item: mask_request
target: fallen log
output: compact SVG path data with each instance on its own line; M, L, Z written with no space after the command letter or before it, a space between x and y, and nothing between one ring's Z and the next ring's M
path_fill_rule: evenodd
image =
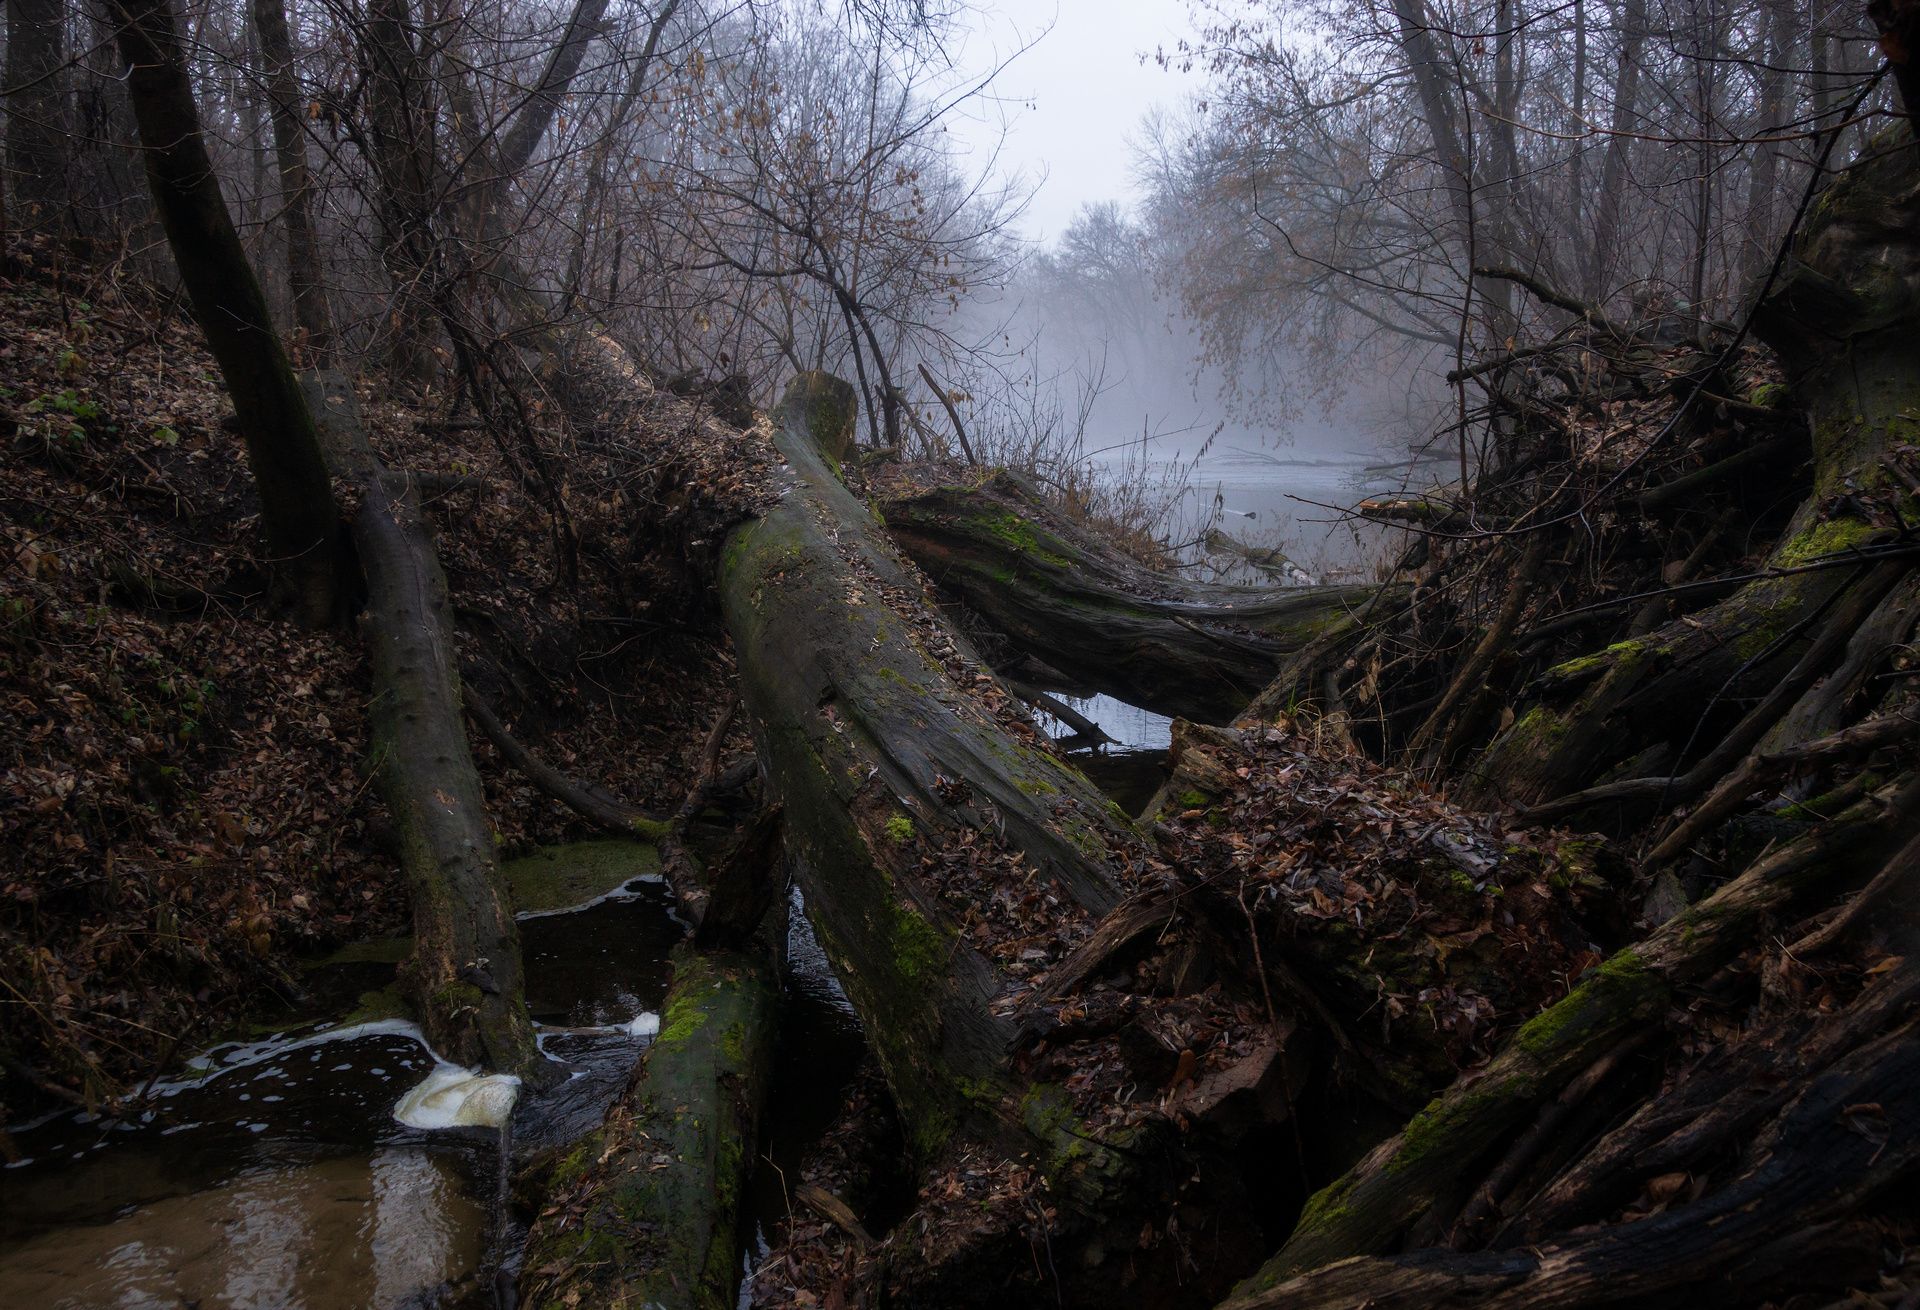
M1911 1178L1920 1163L1920 1136L1901 1129L1920 1114L1920 1027L1908 1021L1820 1074L1748 1152L1748 1168L1700 1200L1639 1220L1515 1249L1463 1253L1439 1250L1339 1261L1231 1298L1220 1310L1343 1310L1360 1305L1383 1310L1480 1305L1516 1310L1658 1303L1723 1304L1772 1303L1790 1292L1874 1282L1884 1259L1879 1226L1849 1218L1862 1202Z
M984 1289L1049 1284L1041 1252L1072 1266L1087 1284L1136 1287L1185 1277L1172 1242L1140 1251L1143 1222L1162 1231L1184 1183L1202 1171L1212 1185L1205 1215L1190 1210L1179 1228L1246 1252L1252 1239L1230 1166L1215 1172L1150 1091L1128 1102L1074 1076L1076 1043L1124 1042L1110 1074L1145 1090L1164 1086L1180 1057L1153 1028L1158 1009L1181 1004L1199 1016L1229 1001L1182 987L1128 998L1077 1033L1020 1002L1131 896L1148 896L1174 878L1136 828L1086 780L1051 754L1008 694L934 608L924 584L899 558L816 446L809 419L844 432L845 416L816 414L801 386L774 413L774 443L788 465L779 502L728 540L721 570L723 613L738 653L744 707L773 792L785 804L788 848L813 926L864 1026L899 1110L926 1199L871 1271L899 1295L976 1300ZM1194 1083L1243 1067L1233 1049L1186 1055ZM1136 956L1187 937L1184 913L1175 911ZM1241 1071L1256 1085L1277 1062L1270 1043ZM1218 1291L1232 1260L1209 1272Z
M779 992L771 951L762 944L710 950L690 944L677 947L660 1029L632 1082L602 1126L570 1149L551 1170L546 1203L530 1234L519 1293L528 1307L596 1305L659 1307L664 1310L732 1310L740 1272L740 1206L755 1163L754 1144L772 1063L772 1036Z
M428 1040L445 1059L539 1081L547 1077L527 1012L518 935L496 858L482 790L467 741L447 588L427 524L406 484L390 478L369 446L350 381L340 373L308 375L301 383L333 472L358 486L362 500L349 529L367 583L365 629L372 660L371 757L375 778L400 838L400 859L413 907L415 947L401 974Z
M1680 989L1702 981L1753 941L1764 922L1813 887L1839 883L1885 857L1907 839L1920 795L1920 783L1909 781L1886 788L1758 861L1717 893L1669 920L1639 945L1614 955L1589 979L1516 1032L1487 1067L1442 1094L1348 1173L1312 1198L1284 1247L1238 1293L1245 1304L1267 1304L1292 1279L1334 1262L1393 1251L1411 1231L1437 1235L1450 1225L1486 1157L1543 1103L1668 1007Z
M650 817L598 789L583 784L545 763L509 732L487 700L469 686L463 687L463 700L467 713L504 759L527 778L539 792L559 802L604 831L623 837L660 841L670 834L672 823Z
M943 487L884 500L879 508L890 535L923 570L1027 653L1083 685L1157 712L1204 722L1226 723L1269 683L1282 660L1321 638L1360 631L1359 614L1383 589L1370 586L1324 586L1269 589L1192 582L1145 568L1073 523L1014 475L1000 470L977 484Z

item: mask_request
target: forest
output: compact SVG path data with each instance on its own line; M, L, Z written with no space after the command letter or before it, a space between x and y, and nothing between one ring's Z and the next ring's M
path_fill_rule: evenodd
M0 112L0 1304L30 1306L1279 1307L1920 1307L1920 866L1920 0L1193 0L1162 6L1186 34L1138 55L1201 89L1084 149L1132 152L1135 196L1091 199L1059 234L1030 238L1010 78L1047 16L983 58L981 0L6 0ZM1242 517L1200 472L1225 433L1262 434L1292 510ZM1328 492L1284 434L1347 429L1364 477Z

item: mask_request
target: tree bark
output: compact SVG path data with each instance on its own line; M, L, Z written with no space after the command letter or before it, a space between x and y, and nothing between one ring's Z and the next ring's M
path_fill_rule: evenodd
M1587 981L1519 1030L1485 1069L1445 1092L1340 1179L1313 1197L1281 1251L1239 1290L1248 1303L1266 1304L1288 1280L1349 1257L1390 1252L1413 1230L1445 1232L1489 1154L1540 1106L1607 1052L1666 1011L1679 989L1702 981L1751 942L1763 923L1814 887L1839 883L1904 842L1920 787L1911 782L1886 789L1760 860L1716 894L1670 920L1641 943L1612 957Z
M742 1201L756 1161L757 1128L770 1078L778 984L769 951L763 949L703 950L686 944L675 951L672 985L663 1008L662 1026L632 1082L601 1127L566 1153L551 1175L546 1204L529 1237L521 1293L526 1306L641 1305L669 1310L732 1310L740 1267Z
M1360 632L1359 615L1382 591L1374 586L1340 586L1267 589L1196 583L1145 569L1072 523L1009 473L1000 471L978 486L947 487L882 503L881 512L890 535L933 579L1009 638L1015 646L1081 685L1160 713L1213 723L1228 722L1271 682L1280 663L1319 638Z
M130 66L128 87L140 133L148 181L196 317L225 380L245 442L259 498L275 598L310 626L324 624L336 615L342 572L340 521L313 421L227 209L201 131L183 51L169 0L114 0L122 54Z
M1756 1144L1742 1173L1699 1200L1646 1218L1516 1249L1461 1253L1439 1250L1326 1263L1308 1272L1233 1297L1220 1310L1343 1310L1356 1306L1407 1310L1474 1305L1516 1310L1603 1306L1774 1302L1794 1290L1826 1290L1876 1278L1883 1260L1877 1226L1847 1222L1860 1204L1909 1180L1920 1163L1920 1135L1876 1127L1911 1123L1920 1110L1920 1031L1909 1021L1821 1073Z
M307 159L302 109L292 41L283 0L252 0L252 14L264 70L279 178L293 324L308 365L319 369L330 366L333 334L326 298L322 262L312 214L312 190Z
M371 755L375 777L400 837L400 859L413 907L415 948L402 973L431 1046L449 1060L539 1080L545 1075L525 1003L523 970L513 913L494 853L494 839L465 730L450 602L427 522L404 481L391 478L368 446L351 387L340 374L320 374L306 383L315 414L321 415L336 470L361 488L361 505L352 522L353 539L367 583L366 634L372 658Z
M939 1300L978 1295L982 1287L1026 1287L1046 1249L1063 1262L1137 1247L1143 1221L1166 1222L1164 1183L1203 1172L1218 1185L1189 1191L1215 1203L1212 1240L1245 1249L1249 1236L1230 1168L1217 1169L1182 1136L1180 1122L1150 1107L1080 1102L1066 1080L1081 1046L1135 1033L1139 1047L1164 1051L1168 1066L1140 1076L1143 1088L1163 1084L1174 1059L1139 1027L1158 1000L1126 1002L1076 1031L1058 1018L1043 977L1075 978L1116 950L1150 951L1194 943L1188 911L1164 890L1171 875L1136 829L1083 777L1057 760L966 644L933 610L923 583L899 558L817 448L803 384L775 412L775 444L792 472L780 501L728 541L722 568L722 609L739 658L743 701L772 790L785 804L788 848L813 926L862 1022L900 1111L926 1196L885 1265L891 1292ZM1242 1072L1248 1093L1283 1070L1274 1042L1263 1043ZM1111 1262L1087 1278L1123 1278L1167 1262L1166 1251ZM1045 1179L1045 1230L1031 1208ZM821 414L822 429L844 428L847 415ZM1154 932L1120 931L1144 914ZM1190 1125L1207 1124L1211 1111L1191 1106Z
M1770 566L1785 568L1864 551L1896 537L1913 517L1914 497L1883 463L1894 447L1920 439L1920 359L1910 347L1920 320L1920 164L1904 123L1877 138L1873 152L1840 174L1816 205L1779 288L1756 309L1755 327L1780 354L1794 392L1807 406L1813 436L1814 488L1770 556ZM1742 698L1762 695L1795 661L1817 617L1855 572L1839 567L1759 580L1703 611L1546 672L1532 707L1485 749L1472 787L1482 793L1529 806L1574 791L1654 745L1680 753L1691 738L1710 746L1716 725L1703 719L1703 704L1717 698L1729 714ZM1683 772L1690 760L1675 758L1668 772Z

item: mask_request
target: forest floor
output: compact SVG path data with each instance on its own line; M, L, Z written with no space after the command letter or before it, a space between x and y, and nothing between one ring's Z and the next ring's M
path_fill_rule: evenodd
M342 942L401 930L408 913L385 813L366 770L368 661L351 631L304 631L266 612L254 541L254 494L226 394L183 305L152 302L99 278L59 279L30 269L0 281L0 1063L0 1127L47 1103L105 1104L298 989L298 960ZM569 454L569 499L582 550L577 584L556 581L545 511L517 488L503 455L473 423L449 422L449 396L364 397L374 442L395 466L459 473L465 487L431 502L457 612L465 673L542 759L649 812L671 812L713 723L731 701L731 667L696 553L761 493L757 459L742 457L742 438L694 405L660 393L627 407L618 440L589 440ZM580 821L529 786L474 734L491 819L504 855L580 834Z

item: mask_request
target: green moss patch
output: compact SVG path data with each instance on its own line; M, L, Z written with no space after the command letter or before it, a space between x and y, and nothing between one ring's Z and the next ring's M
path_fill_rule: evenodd
M523 912L546 912L579 905L617 889L637 877L656 876L662 871L657 849L651 844L614 839L570 843L539 848L529 855L506 863L502 869L516 910Z

